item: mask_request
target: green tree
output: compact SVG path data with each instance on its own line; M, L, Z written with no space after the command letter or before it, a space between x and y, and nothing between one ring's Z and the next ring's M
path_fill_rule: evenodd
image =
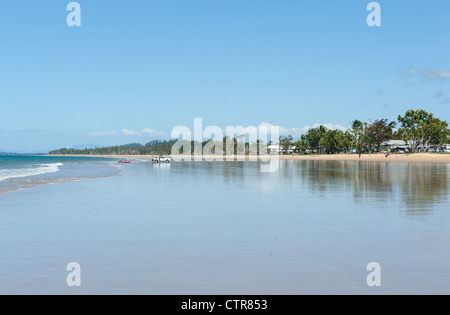
M425 140L423 144L424 147L430 147L432 144L440 146L444 143L447 143L449 135L450 135L450 131L448 127L448 123L437 118L434 118L429 122Z
M354 120L351 124L352 144L356 150L360 159L363 152L366 152L370 144L370 139L367 135L367 123L364 123L358 120Z
M283 147L285 154L287 154L289 150L290 150L293 145L293 138L290 134L289 136L280 136L279 142L282 147Z
M374 142L376 147L376 151L379 152L382 143L389 140L393 139L393 131L396 125L395 121L390 122L386 119L381 119L367 125L367 136Z
M446 141L449 133L448 124L447 122L434 117L433 113L429 113L424 110L408 110L404 116L399 115L398 119L403 130L402 139L409 142L413 152L417 152L421 144L424 149L433 144L439 145Z
M341 140L341 144L343 151L349 152L352 148L353 142L353 138L352 134L350 130L346 130L342 135Z
M325 153L332 153L330 154L339 153L341 150L341 135L342 131L338 130L328 130L325 134L323 138L322 137L321 145Z
M328 130L325 126L321 125L318 127L309 129L306 134L302 135L301 140L305 141L307 143L308 147L311 151L315 151L321 154L325 152L324 148L322 145L322 140L327 132L328 132Z
M306 141L299 139L294 144L296 148L295 149L296 152L299 153L306 153L308 150L308 143Z

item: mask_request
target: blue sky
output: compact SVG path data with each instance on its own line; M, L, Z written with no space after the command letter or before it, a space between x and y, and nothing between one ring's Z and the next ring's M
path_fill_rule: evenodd
M366 23L368 0L327 1L273 0L180 0L80 1L82 27L69 27L66 23L68 0L17 0L0 2L0 151L36 152L85 144L112 145L134 142L145 143L155 138L167 138L174 126L181 125L193 126L194 117L202 117L204 125L228 126L269 124L278 125L295 134L316 123L347 127L354 118L366 121L384 118L394 120L408 109L423 108L446 120L450 120L450 4L449 0L421 1L379 1L382 11L382 27L370 27Z

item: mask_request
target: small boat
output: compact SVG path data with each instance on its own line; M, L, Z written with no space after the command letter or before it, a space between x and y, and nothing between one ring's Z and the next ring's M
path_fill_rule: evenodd
M121 160L117 163L124 164L130 164L131 162L132 161Z

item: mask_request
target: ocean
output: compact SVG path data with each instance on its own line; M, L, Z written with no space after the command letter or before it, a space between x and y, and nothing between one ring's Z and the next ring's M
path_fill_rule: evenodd
M34 155L18 156L20 155L0 155L0 194L14 190L19 190L34 187L40 185L71 181L114 175L118 173L118 168L115 164L115 160L110 159L83 157L58 157Z
M40 157L8 157L2 161L1 184L5 193L0 194L0 294L311 294L445 294L450 292L450 202L449 169L447 164L333 161L308 161L282 160L278 172L262 174L259 162L177 162L156 165L144 160L134 160L128 165L118 165L115 159ZM70 262L77 262L81 268L81 287L70 287L66 281L70 272L66 268ZM381 266L381 286L369 286L367 279L370 273L367 267L374 262ZM11 188L28 180L38 180L39 186Z

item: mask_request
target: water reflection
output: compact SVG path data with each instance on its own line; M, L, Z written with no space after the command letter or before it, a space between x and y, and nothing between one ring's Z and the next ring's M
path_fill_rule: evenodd
M300 161L301 165L299 172L303 179L307 181L312 191L338 191L342 190L353 191L355 197L360 198L369 197L378 192L390 192L393 190L392 171L386 163L359 163L344 161ZM381 198L386 194L380 194Z
M295 161L287 161L294 162L294 165L287 165L282 175L290 174L295 167L295 174L301 177L309 189L323 196L335 191L339 192L351 191L355 202L390 203L396 204L400 200L400 211L409 215L419 215L430 214L434 206L448 201L448 164L404 163L360 162L342 161Z
M230 162L181 162L166 166L161 165L155 168L161 176L166 170L168 176L179 175L183 180L172 180L172 186L196 186L203 185L233 192L230 197L237 195L236 190L240 193L257 192L272 199L281 198L286 198L286 194L292 199L301 199L307 194L313 194L320 198L343 198L348 199L348 204L371 205L381 209L397 209L400 213L414 216L430 214L439 204L446 203L448 199L448 164L373 162L293 160L282 160L279 171L274 173L262 173L260 170L261 162L236 161ZM269 202L279 202L273 200Z
M448 191L447 165L429 164L424 165L410 164L405 169L401 178L401 192L402 200L406 208L407 214L416 215L426 214L433 209L433 205L447 201Z

